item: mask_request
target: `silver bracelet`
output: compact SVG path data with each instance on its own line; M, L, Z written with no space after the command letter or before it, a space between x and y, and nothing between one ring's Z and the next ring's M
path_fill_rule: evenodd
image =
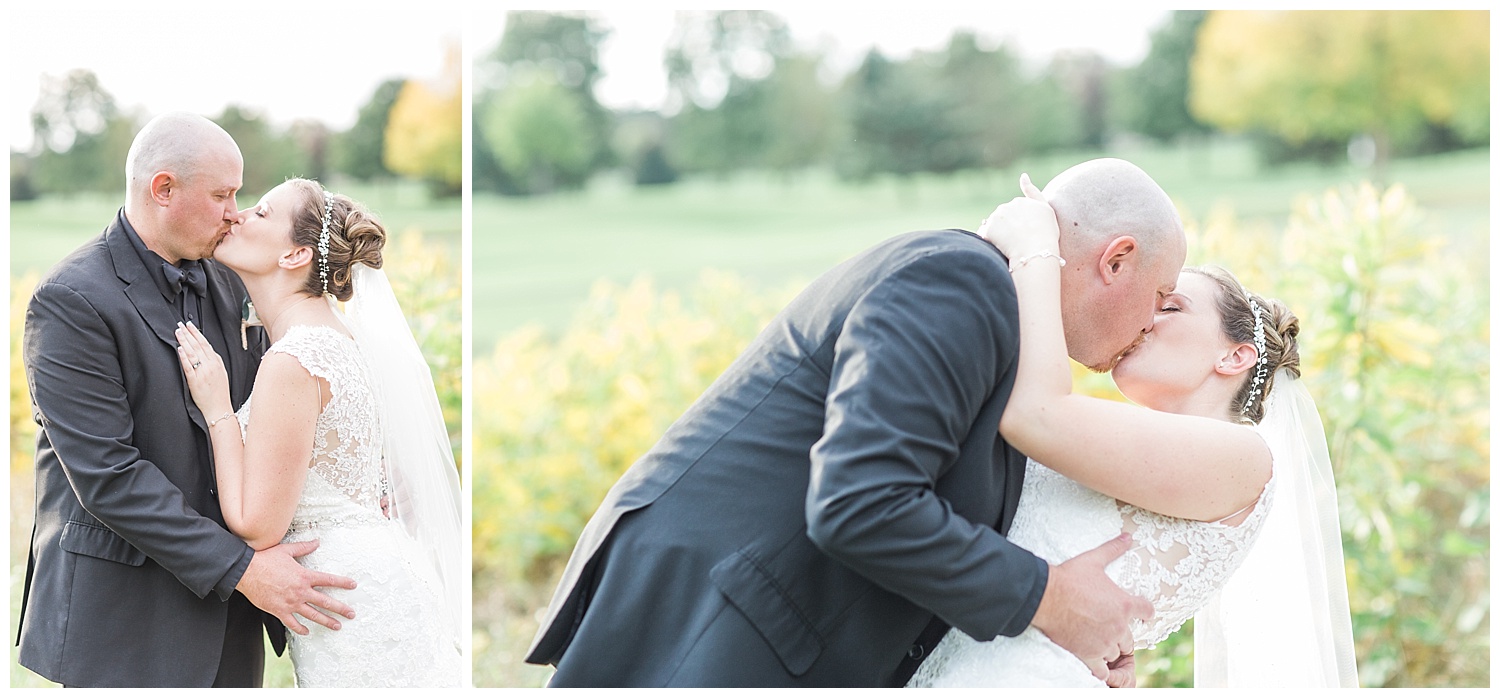
M1014 272L1034 259L1048 257L1055 258L1058 262L1059 267L1065 267L1066 263L1064 259L1057 254L1049 251L1043 251L1011 261L1009 267L1009 271Z
M218 422L230 417L232 417L236 414L230 410L208 422L208 426L211 430Z

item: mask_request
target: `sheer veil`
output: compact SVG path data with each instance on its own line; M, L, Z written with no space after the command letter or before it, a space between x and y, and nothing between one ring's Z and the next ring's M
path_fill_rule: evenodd
M399 522L428 555L441 588L447 617L433 621L450 623L456 646L464 636L462 531L459 480L446 427L427 362L418 347L384 272L358 263L352 267L354 295L345 306L345 320L371 370L371 382L380 408L390 517Z
M1259 430L1271 448L1279 485L1260 535L1242 565L1195 618L1195 686L1243 688L1310 687L1354 687L1358 686L1334 481L1324 432L1315 404L1303 383L1284 369L1277 376Z

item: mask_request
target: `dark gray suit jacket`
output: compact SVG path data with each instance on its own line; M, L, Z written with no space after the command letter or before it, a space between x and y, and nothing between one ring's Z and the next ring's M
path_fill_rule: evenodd
M1026 461L996 431L1014 379L1018 348L1015 295L1004 259L991 245L964 231L907 233L880 244L823 275L795 299L708 390L613 487L581 536L526 661L557 665L553 686L900 686L950 624L981 640L1026 629L1045 589L1047 564L1002 537L1013 516Z
M199 457L209 451L206 420L193 403L175 352L177 313L163 296L125 232L123 210L104 232L57 264L38 284L27 310L23 346L26 377L38 430L36 453L36 506L19 635L20 663L52 681L79 686L206 686L213 682L229 626L256 633L242 643L259 651L261 620L270 619L273 641L284 643L280 624L233 592L251 557L248 546L225 528L216 495L212 465ZM245 288L231 272L207 260L208 298L221 322L203 331L227 365L233 404L242 404L249 394L265 342L263 331L252 327L250 350L241 349L239 321ZM258 615L252 622L230 618L231 613Z

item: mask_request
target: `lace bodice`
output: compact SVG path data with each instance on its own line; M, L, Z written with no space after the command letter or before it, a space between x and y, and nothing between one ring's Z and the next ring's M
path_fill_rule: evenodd
M1147 599L1154 605L1154 619L1132 623L1136 649L1154 647L1191 618L1225 582L1246 556L1269 510L1275 482L1274 471L1251 512L1237 525L1172 518L1122 503L1083 486L1029 459L1023 489L1008 539L1055 565L1094 548L1123 531L1130 532L1134 546L1105 569L1123 590ZM1065 686L1100 685L1083 663L1031 627L1016 638L1001 637L989 642L977 642L955 629L949 632L912 679L912 686Z
M329 400L316 422L310 476L292 524L293 530L352 517L375 521L381 519L380 500L386 488L381 461L381 435L378 412L369 381L367 366L354 341L330 326L293 326L267 352L291 355L313 376L324 379L329 387ZM253 395L240 410L241 425L248 425Z

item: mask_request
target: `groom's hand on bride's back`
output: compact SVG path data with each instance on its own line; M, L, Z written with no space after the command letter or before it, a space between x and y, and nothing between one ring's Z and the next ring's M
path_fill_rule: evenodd
M1047 585L1032 624L1057 644L1080 658L1098 679L1104 680L1109 675L1109 665L1122 655L1133 652L1134 642L1130 627L1130 620L1150 618L1155 614L1151 604L1144 599L1125 593L1104 572L1104 567L1130 548L1131 539L1123 534L1100 546L1058 565L1050 565Z
M236 588L257 607L277 617L288 629L300 635L307 635L309 631L293 613L332 630L339 630L342 624L329 613L348 619L354 618L354 609L321 591L316 587L356 588L353 579L306 569L294 560L317 550L318 540L278 544L256 552Z

